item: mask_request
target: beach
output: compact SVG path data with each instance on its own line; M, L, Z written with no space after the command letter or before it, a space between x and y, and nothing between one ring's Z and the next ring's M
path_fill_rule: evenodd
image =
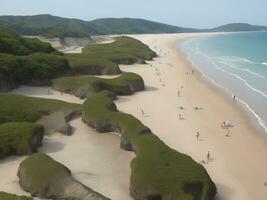
M267 179L267 136L257 130L253 125L246 113L236 102L206 80L190 63L185 56L177 47L177 43L192 37L207 35L206 33L194 33L190 34L175 34L135 35L131 36L146 44L152 49L156 51L159 56L146 64L120 65L121 71L134 72L142 76L145 82L146 90L130 96L124 96L115 101L120 111L131 114L142 121L147 126L164 142L173 149L190 156L196 161L202 163L217 186L218 191L217 200L249 200L253 199L264 200L267 196L267 187L264 187L264 183ZM119 136L112 134L98 134L82 122L79 117L70 123L75 129L73 136L65 136L58 134L45 138L43 146L40 150L68 167L73 173L74 178L91 188L115 200L122 200L131 199L129 192L130 168L130 163L135 154L119 149ZM23 158L11 157L0 162L0 171L5 173L4 179L0 179L0 189L17 194L25 194L18 186L16 174L17 167ZM12 92L37 97L59 99L69 102L82 103L83 101L73 96L53 91L52 95L47 95L48 87L22 87ZM230 137L226 137L227 130L220 128L223 120L233 120L236 126L230 129ZM210 158L207 164L207 155L210 151ZM197 131L200 135L197 141Z
M154 35L132 36L148 45L161 56L148 64L153 66L141 65L121 66L121 70L134 72L140 74L144 79L147 88L145 92L141 92L130 97L124 97L119 99L116 103L120 111L132 114L139 119L153 131L164 142L177 151L190 155L194 160L199 161L205 160L209 150L212 160L207 164L203 164L216 184L218 191L217 199L237 200L266 199L267 195L267 188L263 186L267 178L267 161L266 157L267 153L267 140L266 135L255 128L244 110L241 109L239 105L217 88L203 78L201 74L197 72L182 52L177 49L177 43L186 39L202 34L180 34L176 35ZM230 129L230 137L226 137L227 130L221 128L221 123L225 120L233 120L236 126ZM198 131L200 134L199 140L195 137ZM180 105L184 107L184 111L179 109ZM140 114L143 108L145 115ZM180 121L179 114L184 119ZM202 109L195 110L196 106ZM180 97L178 97L178 91L180 91Z

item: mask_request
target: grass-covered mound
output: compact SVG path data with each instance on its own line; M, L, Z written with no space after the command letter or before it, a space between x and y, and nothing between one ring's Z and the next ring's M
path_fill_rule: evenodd
M132 150L136 153L136 157L132 162L131 167L132 171L131 176L131 183L130 188L131 194L135 199L144 200L157 199L155 200L168 199L197 200L210 200L216 195L216 188L206 171L201 165L192 160L192 158L186 155L177 152L171 149L166 145L145 126L138 120L131 115L122 113L118 111L115 104L113 103L114 95L108 92L102 92L88 98L84 103L82 116L84 121L94 128L99 132L104 132L113 131L121 133L121 148L128 150Z
M44 154L39 153L31 156L25 159L20 165L18 170L19 184L25 191L30 192L32 196L36 196L42 198L70 200L70 199L75 200L83 199L86 200L107 200L109 199L85 186L78 182L72 178L70 170L68 168Z
M64 111L67 113L80 109L80 105L76 104L73 104L57 100L45 99L24 96L20 95L12 94L0 94L0 123L11 122L34 122L41 118L42 116L50 114L57 111Z
M20 196L16 195L3 192L0 192L0 200L33 200L33 198L24 196Z
M109 75L120 74L121 72L119 68L118 64L115 63L103 58L94 56L95 55L75 54L66 54L65 56L69 62L70 66L71 66L73 71L77 74L81 74L98 75Z
M118 65L119 64L145 63L145 60L149 60L153 59L157 54L147 46L141 42L135 39L128 37L118 37L113 43L103 44L89 44L83 49L82 54L74 54L66 56L69 61L72 68L77 74L88 74L92 75L107 74L111 75L112 74L119 74L120 72Z
M83 54L95 55L97 57L102 57L113 62L120 64L146 63L145 62L145 60L152 60L156 55L156 53L150 49L147 45L143 44L141 41L128 37L124 36L122 37L118 37L114 42L106 44L88 44L82 51Z
M122 73L119 77L111 79L106 79L97 77L89 76L77 76L58 78L53 81L53 89L61 91L67 93L73 94L79 97L84 98L96 93L106 90L110 91L118 95L128 95L132 94L137 91L140 91L144 89L144 82L141 76L134 73Z
M44 129L43 126L34 123L24 122L10 122L8 123L0 124L0 158L11 155L27 155L37 151L37 148L41 146L44 133Z
M52 48L50 44L42 42L37 39L28 38L24 38L11 31L6 28L0 26L0 52L3 53L7 53L17 55L27 55L35 52L50 53L59 53L53 48Z

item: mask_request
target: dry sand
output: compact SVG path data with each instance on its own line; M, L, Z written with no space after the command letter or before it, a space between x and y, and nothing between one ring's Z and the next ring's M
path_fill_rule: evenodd
M154 133L169 146L178 151L190 155L194 160L199 161L206 160L207 152L210 151L212 161L204 166L215 182L218 189L217 199L234 200L267 200L267 187L264 187L264 183L267 179L267 139L265 135L254 128L243 110L228 97L209 83L197 72L191 75L192 66L185 58L185 57L177 48L177 42L200 34L175 34L173 35L145 35L133 36L150 46L153 49L162 56L149 63L153 66L147 65L142 65L122 66L121 70L139 73L144 79L147 88L145 92L141 92L129 97L120 98L116 103L121 111L129 113L140 119L144 124L151 128ZM220 123L225 120L232 120L237 124L235 128L230 129L231 137L225 137L227 131L221 128ZM197 141L196 136L197 130L200 134L200 140ZM196 106L204 109L196 111L192 108ZM140 110L143 109L146 114L143 118ZM179 121L179 113L185 119ZM179 106L184 106L184 111L179 110ZM178 98L178 90L182 95Z

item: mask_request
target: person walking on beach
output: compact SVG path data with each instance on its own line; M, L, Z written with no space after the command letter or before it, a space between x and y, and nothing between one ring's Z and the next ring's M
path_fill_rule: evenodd
M233 95L233 100L236 101L236 95Z
M200 133L198 132L197 132L196 136L197 138L197 142L199 139Z
M192 74L194 74L194 69L192 69Z
M141 112L142 116L144 116L144 112L142 108Z
M267 182L265 180L264 185L266 188L267 186Z
M208 150L207 157L207 163L209 163L210 159L210 152Z
M178 97L180 97L180 91L178 91L177 95L178 93Z
M230 130L227 130L227 134L224 136L229 137L230 137Z

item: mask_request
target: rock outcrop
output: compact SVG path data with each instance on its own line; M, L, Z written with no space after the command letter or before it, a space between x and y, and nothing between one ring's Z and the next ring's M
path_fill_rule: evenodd
M109 199L100 194L94 191L82 184L75 180L71 175L70 170L63 165L44 154L37 153L25 159L20 165L18 171L19 183L22 188L33 196L36 197L53 199L70 200L107 200Z

